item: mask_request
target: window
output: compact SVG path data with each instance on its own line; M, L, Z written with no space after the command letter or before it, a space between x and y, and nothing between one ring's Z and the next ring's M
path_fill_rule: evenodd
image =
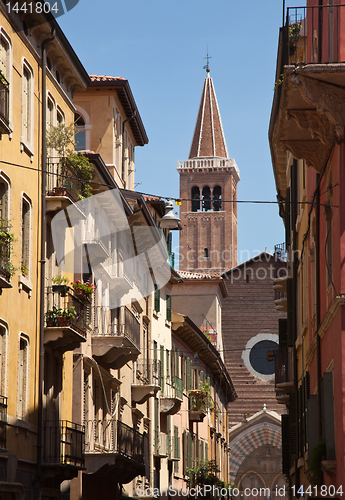
M0 32L0 70L6 80L0 83L0 117L3 121L1 128L1 133L9 133L10 131L9 127L10 117L10 85L11 79L12 57L12 47L10 38L7 35L1 27Z
M78 151L85 150L86 148L86 136L85 125L85 121L81 114L79 113L75 113L75 117L74 121L75 125L75 150Z
M31 221L31 204L27 199L23 197L22 199L21 216L21 227L22 247L21 264L26 267L27 273L30 268L30 243Z
M202 210L205 211L210 211L211 209L211 192L209 187L207 186L205 186L202 191Z
M196 212L200 211L200 191L199 187L195 186L192 189L191 193L192 203L192 212Z
M2 219L4 220L8 220L9 218L9 187L10 185L4 174L0 174L0 223Z
M0 395L4 396L6 393L6 377L7 357L7 331L8 333L7 325L3 324L0 324Z
M65 117L63 112L57 105L57 124L60 125L64 124L65 122Z
M55 107L55 103L53 99L50 95L48 95L47 104L47 132L48 130L48 133L52 126L53 127L55 123L54 124Z
M204 248L204 258L208 258L209 256L208 248Z
M33 72L30 66L24 61L23 67L22 82L22 143L27 147L32 144L33 113Z
M20 339L19 351L18 368L18 385L17 408L17 417L21 419L25 419L27 415L27 404L28 382L28 372L29 350L29 345L28 338L23 334L21 334Z
M221 187L219 186L215 186L215 187L213 190L213 210L216 211L221 211L222 207L221 206Z

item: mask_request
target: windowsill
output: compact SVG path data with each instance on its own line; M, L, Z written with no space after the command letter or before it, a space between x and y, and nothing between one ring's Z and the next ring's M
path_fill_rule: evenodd
M32 163L33 161L33 157L35 153L34 148L24 137L21 137L20 141L21 147L21 152L24 152L28 154L31 158L30 158Z
M165 325L167 328L171 328L171 321L165 320Z
M158 312L155 310L153 310L153 317L156 319L160 319L158 318L162 315L161 314L158 310Z
M29 297L31 297L31 293L33 288L32 282L26 277L22 275L20 275L18 279L19 290L23 290L27 292Z
M32 424L31 423L16 417L7 416L7 423L9 426L21 428L27 430L31 432L37 433L37 426Z

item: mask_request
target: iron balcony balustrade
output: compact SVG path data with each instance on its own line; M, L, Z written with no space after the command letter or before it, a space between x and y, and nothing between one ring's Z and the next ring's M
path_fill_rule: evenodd
M193 422L202 422L207 413L208 409L210 406L210 395L208 391L200 390L190 390L189 393L189 420Z
M0 230L0 288L10 288L13 286L10 284L11 276L11 270L12 266L11 261L11 242L12 244L11 234L9 231L9 227L2 227Z
M94 305L93 310L93 320L94 324L92 338L92 352L95 359L102 364L106 364L108 368L119 369L130 361L136 361L140 353L140 323L133 313L126 307L122 308L124 324L120 324L116 322L114 317L115 309L112 310L106 307Z
M73 170L73 166L66 159L52 158L48 158L47 163L47 172L46 211L49 212L55 212L65 208L73 203L77 202L80 198L82 187L82 182L79 178L79 175Z
M132 403L142 404L145 402L151 397L155 396L161 388L161 364L160 360L149 360L137 362L134 372L134 379L132 385Z
M53 349L58 349L62 352L71 351L79 347L82 342L86 342L87 327L90 322L90 303L88 297L78 297L75 290L69 288L65 293L53 292L53 287L46 287L46 311L45 344L50 344Z
M133 479L138 475L145 475L144 456L144 448L145 436L121 421L109 418L101 420L96 419L85 421L86 438L85 449L85 460L86 470L88 474L102 474L102 471L106 470L111 473L112 479L125 484Z
M286 57L289 64L314 64L341 63L345 62L345 50L343 40L343 36L345 25L345 4L333 5L319 5L299 7L288 7L285 29Z
M169 415L174 415L180 410L183 398L183 384L182 379L174 375L173 380L173 384L172 386L166 383L164 389L164 395L161 394L160 403L160 412Z
M275 352L275 384L276 398L279 403L286 404L289 399L288 393L292 390L294 386L293 375L293 348L287 347L279 347Z
M7 397L1 396L0 397L0 451L7 451L6 448L6 440L7 420Z
M9 119L9 90L10 88L9 83L3 75L4 74L0 73L0 134L9 134L12 132L10 128Z
M66 420L60 421L47 421L43 423L43 437L42 464L46 466L70 466L77 469L84 467L85 463L84 450L85 452L85 434L83 426Z

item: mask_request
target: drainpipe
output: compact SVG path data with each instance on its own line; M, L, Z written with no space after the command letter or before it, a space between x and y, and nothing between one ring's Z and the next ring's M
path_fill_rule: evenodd
M315 251L316 269L316 324L317 346L317 379L318 401L318 423L319 439L323 438L322 437L322 413L321 390L321 379L322 375L321 368L321 341L319 333L320 323L320 270L319 266L320 246L319 240L320 236L320 189L319 185L320 181L320 174L317 174L316 181L317 185L316 208L316 247Z
M130 117L123 121L122 126L122 177L124 184L124 188L126 188L126 182L124 178L125 168L124 169L125 157L124 138L125 131L125 127L126 123L130 121L136 116L137 110L135 109L133 113Z
M51 32L51 36L42 42L42 157L41 162L42 168L41 183L41 241L40 262L41 266L40 271L40 319L39 342L39 386L38 391L39 395L38 408L37 454L37 469L36 482L41 479L42 451L42 437L43 415L43 374L44 352L44 332L45 278L45 274L46 254L45 250L46 230L46 169L47 161L46 132L46 102L47 98L46 85L46 45L55 38L55 27Z

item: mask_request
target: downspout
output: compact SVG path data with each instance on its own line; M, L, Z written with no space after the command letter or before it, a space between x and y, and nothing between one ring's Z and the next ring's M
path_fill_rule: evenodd
M122 177L124 184L124 188L126 188L126 182L124 178L125 168L124 169L125 157L124 139L125 135L125 127L126 123L133 119L136 115L137 111L136 108L133 113L130 117L123 121L122 126Z
M45 250L46 230L46 171L47 161L46 132L46 102L47 98L46 85L46 45L55 38L55 27L51 32L51 36L42 42L42 158L41 163L42 167L41 186L41 239L40 262L41 266L40 271L40 319L39 342L39 386L38 391L39 395L38 406L38 419L37 442L37 467L36 482L41 479L42 453L42 437L43 415L43 386L44 342L44 330L45 282L45 274L46 254Z
M319 439L323 438L322 437L322 412L321 389L321 379L322 375L321 370L321 341L319 333L320 323L320 269L319 264L320 248L320 244L319 240L320 236L320 190L319 186L320 182L320 174L317 174L316 180L317 184L316 209L316 247L315 251L316 271L316 318L317 352L317 379L318 401L318 423Z

